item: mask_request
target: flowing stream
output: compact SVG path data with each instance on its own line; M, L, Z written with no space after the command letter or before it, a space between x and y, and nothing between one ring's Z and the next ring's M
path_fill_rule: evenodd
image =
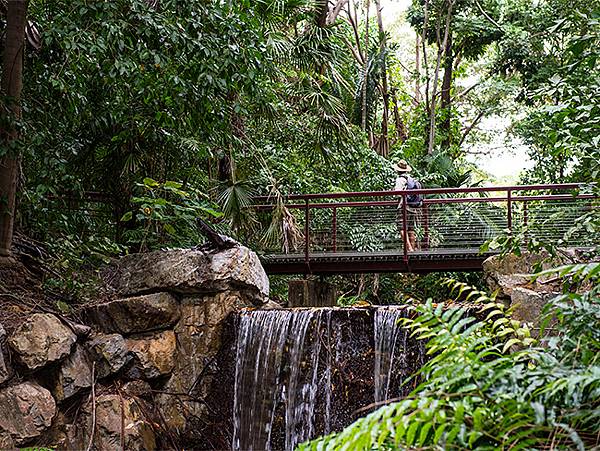
M245 311L240 314L237 337L233 419L234 427L232 449L245 451L272 450L293 450L299 443L344 427L354 419L358 409L373 402L373 386L375 400L379 402L398 395L397 384L413 367L404 364L412 358L407 353L408 335L397 322L403 315L403 309L385 307L374 311L326 308Z

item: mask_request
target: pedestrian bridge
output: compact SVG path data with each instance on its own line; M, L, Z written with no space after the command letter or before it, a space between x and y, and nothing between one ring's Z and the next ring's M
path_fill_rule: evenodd
M556 246L585 248L600 244L600 237L586 232L586 225L592 213L600 207L600 198L593 194L589 185L579 184L543 185L464 188L436 188L406 191L332 193L261 197L254 206L258 225L253 241L268 274L328 274L378 272L421 272L481 270L483 260L495 252L493 247L481 253L481 246L493 240L508 240L520 246L542 242L551 243ZM423 195L423 206L411 209L402 201L409 193ZM417 245L415 251L409 252L407 244L409 224L414 224Z

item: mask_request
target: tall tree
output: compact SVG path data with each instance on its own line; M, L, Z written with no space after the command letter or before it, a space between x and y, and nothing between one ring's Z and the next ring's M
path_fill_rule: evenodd
M383 107L381 127L381 134L378 143L378 148L377 150L380 155L387 157L389 152L388 122L389 120L389 101L388 78L386 61L387 45L387 40L383 24L381 0L375 0L380 43L380 50L382 61L381 90L383 103Z
M362 95L362 103L361 126L362 130L366 131L367 127L367 100L368 78L369 56L369 20L370 4L370 0L366 0L366 5L365 33L364 54L363 76Z
M20 99L22 87L23 57L25 42L25 31L28 0L9 0L7 8L7 19L1 83L2 96L0 106L0 152L2 156L0 160L0 256L10 256L14 224L16 196L20 163L20 153L15 144L18 137L18 122L21 117L21 110Z

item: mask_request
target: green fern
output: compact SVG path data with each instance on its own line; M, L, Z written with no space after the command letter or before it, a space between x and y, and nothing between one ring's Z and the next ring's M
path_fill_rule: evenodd
M426 303L414 306L416 317L402 319L403 325L418 339L425 340L429 359L416 376L422 382L407 398L380 408L338 433L301 445L300 450L450 449L584 449L598 446L600 427L600 368L597 357L600 353L600 307L597 284L600 274L599 265L595 264L560 268L558 273L577 283L578 290L589 288L578 294L571 293L559 296L547 306L546 317L555 319L557 335L544 340L545 347L538 346L527 329L511 318L508 309L492 297L465 284L451 280L446 282L456 296L455 302L469 302L469 306Z

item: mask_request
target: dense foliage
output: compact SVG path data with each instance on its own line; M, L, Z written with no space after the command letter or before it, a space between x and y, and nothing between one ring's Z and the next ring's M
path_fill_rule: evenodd
M520 178L524 182L597 182L600 176L600 9L596 0L415 0L396 24L385 23L380 0L185 0L45 1L9 2L27 8L28 27L15 35L13 11L0 2L4 57L24 51L23 91L6 89L9 67L4 63L0 129L0 235L13 235L5 224L16 219L17 233L44 250L51 275L44 283L73 297L82 296L102 263L124 253L199 244L203 239L196 226L198 217L250 246L294 249L302 239L297 217L282 204L285 194L387 190L394 186L393 163L406 158L425 187L473 186L494 180L466 158L492 141L483 121L507 120L509 139L525 146L534 166ZM600 266L595 264L558 269L570 285L548 306L548 318L556 319L556 328L539 343L492 298L458 283L460 300L477 300L479 311L427 304L414 307L419 316L404 323L427 342L431 358L417 377L422 383L407 400L385 406L341 432L305 446L313 449L466 448L581 448L598 445L600 377L598 335ZM447 300L453 288L440 284L440 275L362 275L337 279L341 304L405 302L409 299ZM475 207L462 211L449 207L441 213L479 240L497 236L487 247L517 253L526 240L531 250L553 250L577 235L592 241L599 228L599 216L583 212L563 241L548 244L529 237L527 229L500 235L494 218L505 211ZM380 251L382 240L399 235L394 224L365 226L348 216L342 232L354 248L363 251ZM249 208L256 195L270 195L277 207L267 219ZM483 282L475 275L450 274L480 288ZM285 279L273 279L273 295L283 297ZM313 220L330 225L331 218L321 211ZM17 192L18 207L14 213L10 191ZM257 234L259 220L267 226Z
M584 449L598 446L600 415L597 404L600 397L600 353L598 329L600 325L600 263L562 267L549 272L557 273L568 281L564 294L555 297L547 306L545 324L551 324L539 342L530 336L530 331L511 318L504 305L461 283L452 282L460 295L476 303L470 308L436 306L430 302L415 307L416 318L403 321L416 337L426 341L427 352L431 357L416 377L422 382L406 399L384 406L348 427L344 431L305 445L300 449L348 450L416 448L423 449L534 449L550 447L554 449Z
M509 131L526 143L535 164L524 181L592 181L598 178L598 9L594 2L507 0L414 0L407 14L391 25L384 20L387 5L380 2L291 0L226 1L130 0L102 2L77 1L29 1L22 99L23 117L18 126L19 138L0 153L20 152L19 207L13 216L19 231L51 246L62 262L74 272L85 261L105 261L109 256L161 247L189 245L202 241L193 217L200 217L247 244L280 241L282 230L289 230L288 247L301 238L291 213L278 208L265 236L256 236L257 215L247 209L255 195L284 196L291 193L385 190L394 186L393 162L406 158L425 187L475 186L490 178L465 157L489 141L481 122L504 115L514 119ZM377 301L405 284L384 277L381 284L356 280L351 295ZM361 250L376 247L378 238L398 233L393 227L374 229L357 226L344 231ZM468 226L489 223L489 213L473 210L457 219ZM399 30L402 24L413 27L409 35ZM422 289L405 294L426 297Z

